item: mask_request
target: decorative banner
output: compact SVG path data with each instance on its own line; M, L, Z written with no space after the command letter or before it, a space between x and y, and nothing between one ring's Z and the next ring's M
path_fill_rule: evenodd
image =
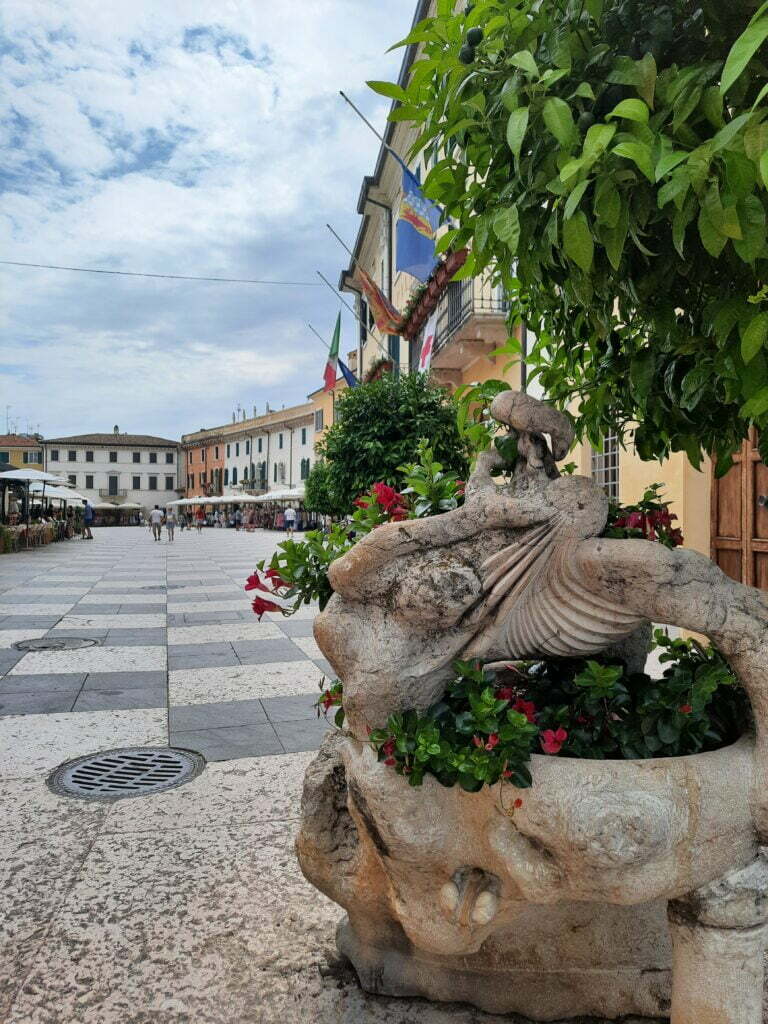
M402 316L363 269L358 264L358 273L361 285L374 318L375 325L382 334L399 335L404 324L404 320Z
M436 324L437 316L435 312L429 319L425 327L419 362L419 373L428 373L434 349L436 334Z
M438 207L423 195L419 180L403 165L402 185L403 191L396 228L396 269L410 274L423 282L427 281L434 268L435 262L435 234L440 221L440 212Z

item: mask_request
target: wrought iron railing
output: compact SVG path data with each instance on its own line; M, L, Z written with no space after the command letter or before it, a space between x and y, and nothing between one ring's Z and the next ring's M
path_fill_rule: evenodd
M499 288L474 278L450 283L438 306L437 313L435 352L446 346L460 329L473 316L484 316L505 317L510 307L510 303Z

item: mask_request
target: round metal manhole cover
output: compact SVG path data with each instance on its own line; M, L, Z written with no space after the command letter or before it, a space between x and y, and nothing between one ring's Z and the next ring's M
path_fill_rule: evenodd
M118 749L85 756L65 763L54 770L47 780L49 788L56 794L90 800L115 800L161 792L181 785L194 779L205 768L205 759L197 752L171 747L138 747Z
M13 645L16 649L26 651L68 651L100 645L100 640L91 638L80 638L68 637L46 637L19 641Z

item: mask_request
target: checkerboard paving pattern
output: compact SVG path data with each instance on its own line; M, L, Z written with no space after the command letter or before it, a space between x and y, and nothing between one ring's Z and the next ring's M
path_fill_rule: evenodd
M73 541L0 557L0 749L14 750L22 762L26 755L17 742L23 737L38 737L27 752L36 765L53 767L65 758L115 745L114 735L125 735L131 743L166 742L198 751L212 761L314 750L328 727L314 709L320 678L332 672L312 637L312 620L318 609L307 606L296 617L266 616L258 622L243 584L259 559L269 557L283 535L266 531L249 533L207 528L201 534L177 531L174 544L155 542L143 528L95 529L93 542ZM66 651L19 651L15 643L47 636L94 639L94 646ZM27 775L24 764L19 764L18 775ZM12 758L4 770L14 772Z

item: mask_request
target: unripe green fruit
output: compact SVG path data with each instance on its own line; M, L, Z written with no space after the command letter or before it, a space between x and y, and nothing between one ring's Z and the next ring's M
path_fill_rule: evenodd
M595 122L595 115L590 111L585 111L578 117L578 129L583 135Z
M469 30L466 35L466 42L471 46L475 47L483 40L483 29L476 27Z
M459 59L463 64L468 65L473 64L475 57L475 50L473 46L466 44L461 49L459 53Z

